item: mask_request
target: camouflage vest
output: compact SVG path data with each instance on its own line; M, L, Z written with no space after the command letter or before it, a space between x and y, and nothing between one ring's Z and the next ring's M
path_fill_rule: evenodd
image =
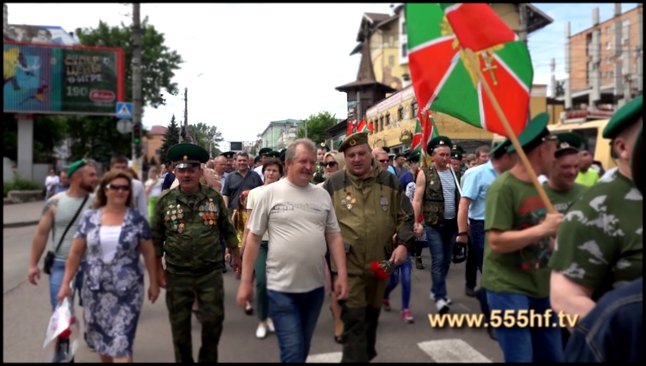
M425 175L426 185L424 194L424 198L422 206L422 211L425 222L425 225L434 227L443 226L444 203L444 199L442 187L440 179L436 169L434 165L432 165L428 168L423 170Z
M318 162L317 161L315 171L311 182L314 184L317 184L325 181L325 167L322 163Z

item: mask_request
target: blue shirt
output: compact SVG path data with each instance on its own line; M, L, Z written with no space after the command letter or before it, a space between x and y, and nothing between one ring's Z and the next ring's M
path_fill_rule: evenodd
M498 176L498 174L494 168L492 162L490 161L486 163L469 170L465 177L462 190L462 197L469 198L471 201L468 212L468 218L474 220L485 220L485 200L486 194L490 185Z
M409 183L414 181L414 177L412 172L409 170L404 173L399 177L399 181L402 188L405 190L407 186Z

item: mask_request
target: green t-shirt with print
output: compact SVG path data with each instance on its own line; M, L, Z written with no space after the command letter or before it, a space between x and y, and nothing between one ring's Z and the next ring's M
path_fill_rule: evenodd
M628 178L617 171L585 191L581 199L576 201L570 208L558 230L555 250L549 264L550 267L577 283L594 290L593 299L597 299L617 285L642 277L643 241L643 197Z
M483 287L490 291L505 293L522 294L536 298L544 298L549 296L549 287L550 271L547 265L550 254L550 242L548 236L513 253L498 254L491 251L489 244L489 230L511 231L522 230L532 227L540 223L545 216L546 212L545 206L533 184L519 180L509 172L504 172L489 187L485 200L485 231L487 231L485 242L482 281Z
M542 185L555 210L560 213L565 214L571 205L577 200L581 198L583 193L588 187L581 184L575 183L569 190L565 191L557 191L553 189L546 183Z

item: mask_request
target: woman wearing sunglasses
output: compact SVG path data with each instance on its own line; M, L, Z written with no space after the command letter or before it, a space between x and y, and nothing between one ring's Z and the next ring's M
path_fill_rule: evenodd
M344 327L341 318L341 307L337 301L331 285L330 286L331 305L330 310L334 318L334 340L338 343L343 343L343 338L342 336ZM344 169L345 165L345 160L343 155L337 151L326 152L324 156L325 177L326 179L333 173ZM328 264L328 271L326 280L326 284L331 284L330 264L329 251L326 255L326 260ZM321 186L325 183L322 182L317 185Z
M58 297L59 301L73 294L69 285L74 277L85 253L87 259L83 264L83 287L81 292L87 329L87 335L104 363L129 363L133 361L133 344L144 295L144 277L139 262L139 254L143 255L150 280L148 299L154 304L159 294L156 272L156 262L150 227L146 219L133 206L132 177L126 171L112 170L105 174L100 181L93 208L84 213L75 236L66 265L65 274Z

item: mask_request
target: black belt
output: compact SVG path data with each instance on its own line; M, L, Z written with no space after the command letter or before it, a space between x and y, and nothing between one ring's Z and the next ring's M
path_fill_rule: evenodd
M477 223L484 223L484 220L481 220L469 219L470 222Z

